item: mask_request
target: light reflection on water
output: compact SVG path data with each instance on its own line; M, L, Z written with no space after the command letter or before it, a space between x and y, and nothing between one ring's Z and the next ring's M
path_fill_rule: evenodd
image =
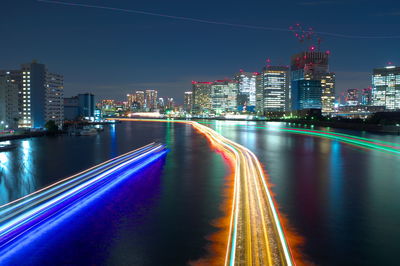
M30 143L28 140L22 140L15 150L0 152L0 179L0 205L8 202L22 195L25 195L35 190L36 186L35 180L31 173L34 161Z
M218 121L215 126L221 134L251 149L259 158L268 172L279 207L296 231L305 238L304 252L316 265L398 265L397 257L400 217L400 157L382 152L343 143L336 140L290 133L276 130L276 127L289 126L285 123L267 122L251 123ZM392 135L381 135L362 132L331 129L329 131L356 135L388 142L400 143L400 137ZM292 125L299 128L313 128L307 125Z

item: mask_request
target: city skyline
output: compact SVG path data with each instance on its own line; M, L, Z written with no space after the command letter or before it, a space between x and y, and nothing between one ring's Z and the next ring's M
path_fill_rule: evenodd
M4 69L14 68L20 62L29 62L34 58L49 65L58 73L63 73L65 78L66 97L75 95L83 90L95 93L100 99L111 98L123 99L126 94L136 90L155 89L164 97L172 97L182 104L183 100L182 94L191 88L190 80L215 80L230 77L240 69L251 72L257 71L263 67L267 58L271 59L273 65L289 65L291 55L305 50L306 46L297 41L289 31L273 31L223 25L213 25L192 21L183 21L160 17L101 9L67 6L52 3L35 1L26 1L22 7L10 2L6 6L2 24L7 26L0 30L8 37L3 44L4 52L1 57ZM363 89L371 85L372 68L384 67L390 60L396 65L400 60L396 50L397 38L379 38L396 33L394 10L397 4L391 5L391 10L385 10L383 3L359 5L362 1L342 2L312 2L296 3L292 1L264 4L259 6L277 11L268 16L262 15L260 11L250 7L251 16L239 11L237 3L215 3L212 9L203 12L210 4L206 2L204 7L173 3L169 7L162 5L156 10L145 3L134 5L126 1L104 3L104 6L139 10L156 11L163 14L182 15L224 22L284 28L298 22L314 28L318 31L327 31L340 34L351 35L346 37L322 35L321 50L331 50L331 70L336 73L336 88L339 93L351 88ZM35 19L29 32L25 32L23 25L31 18L43 13L45 19ZM35 38L36 42L28 47L22 47L22 37ZM55 30L58 32L52 38L58 45L46 43L45 36ZM320 17L311 15L326 9L333 12L326 13L328 24ZM233 34L247 37L226 43L225 39ZM20 18L8 17L17 9L22 12ZM94 4L89 1L73 1L79 4ZM341 10L340 18L331 13ZM285 10L283 6L292 4L293 8ZM241 53L232 53L239 50L246 51ZM372 18L373 21L363 19L366 17ZM47 24L46 19L55 23ZM285 19L278 17L285 14ZM146 48L143 43L150 43ZM211 58L213 63L209 64Z

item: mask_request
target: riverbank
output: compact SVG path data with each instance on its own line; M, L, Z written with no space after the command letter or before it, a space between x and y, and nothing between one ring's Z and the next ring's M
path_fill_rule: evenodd
M39 132L32 132L17 134L0 136L0 141L14 140L18 139L22 139L36 137L41 137L49 134L46 133L48 132L41 131Z

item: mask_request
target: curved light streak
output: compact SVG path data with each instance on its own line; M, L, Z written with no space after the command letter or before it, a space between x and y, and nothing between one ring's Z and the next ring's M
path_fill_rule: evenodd
M99 195L99 191L103 191L130 176L134 172L139 170L160 157L167 152L165 145L152 143L144 147L122 155L84 171L78 174L65 179L22 198L0 207L0 239L0 246L2 249L23 234L31 232L37 227L45 221L51 219L58 219L53 217L79 202L95 195ZM29 206L28 210L25 206Z
M262 265L281 264L290 266L294 264L292 257L273 199L267 185L261 164L255 155L248 149L224 137L212 129L208 127L193 121L177 120L137 119L121 119L123 121L160 122L170 122L187 124L192 126L203 135L229 158L233 160L235 177L231 216L229 230L225 260L225 265L231 266L241 264L244 260L247 264ZM259 224L263 229L263 233L259 232L258 228Z

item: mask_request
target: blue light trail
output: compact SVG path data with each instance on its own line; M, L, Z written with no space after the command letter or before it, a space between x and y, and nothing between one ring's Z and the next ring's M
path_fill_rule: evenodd
M65 215L82 207L84 202L95 199L115 185L125 179L130 177L136 172L152 163L167 153L165 145L153 143L141 148L127 153L105 162L73 176L66 178L56 183L10 203L0 206L0 257L13 252L15 248L21 248L21 245L12 245L22 238L29 241L36 236L37 231L47 230L43 228L55 223Z

